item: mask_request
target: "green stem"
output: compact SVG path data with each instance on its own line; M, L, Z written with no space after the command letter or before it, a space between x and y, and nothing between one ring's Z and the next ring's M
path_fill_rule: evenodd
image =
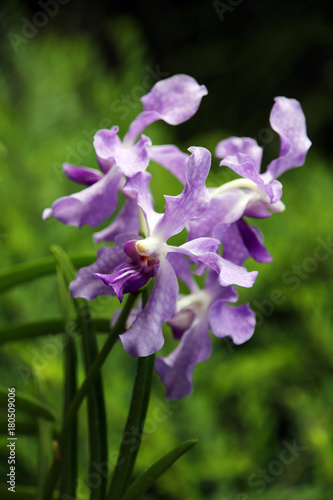
M138 358L137 371L133 389L130 408L123 434L122 441L119 452L118 457L107 498L107 500L120 500L123 494L131 480L136 458L140 447L142 434L149 401L153 368L154 368L155 354L150 356ZM143 308L147 300L147 289L143 289Z
M76 394L71 404L65 419L64 420L62 430L60 434L58 443L59 445L60 455L56 456L49 472L44 493L43 500L49 500L52 496L59 474L61 466L61 451L62 449L72 422L81 404L88 393L90 388L96 377L99 373L102 366L113 346L125 327L127 319L137 297L137 294L130 294L116 324L112 330L102 349L96 358L88 373L84 382L79 390Z

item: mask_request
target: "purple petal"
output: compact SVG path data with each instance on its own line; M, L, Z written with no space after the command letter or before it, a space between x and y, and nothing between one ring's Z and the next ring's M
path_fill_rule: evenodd
M169 250L187 255L193 259L203 263L208 267L214 270L219 276L219 281L221 286L238 285L246 287L252 287L254 283L258 273L257 271L249 272L243 267L239 266L220 256L212 250L219 246L220 242L218 240L210 238L200 238L187 242L179 247L168 246Z
M201 102L202 97L208 93L206 87L197 83L195 79L189 76L180 74L160 81L155 84L150 92L141 98L145 110L133 121L125 138L126 142L133 143L141 131L147 126L155 121L160 119L171 125L178 125L190 119L197 111Z
M52 213L57 219L65 224L80 227L85 224L87 224L94 227L103 222L113 213L117 206L117 192L119 183L122 176L121 169L113 168L97 182L77 193L59 199L55 201L52 207Z
M89 186L97 182L102 178L102 174L98 170L85 167L78 167L71 165L67 163L63 163L63 170L67 177L75 182Z
M244 243L243 239L240 234L238 226L236 223L232 223L227 229L224 233L222 238L223 246L223 257L228 260L238 265L243 265L244 261L248 259L250 255L248 250Z
M162 214L156 213L153 207L153 201L151 193L149 187L149 183L152 175L145 171L137 174L134 176L128 179L123 189L124 195L129 195L135 198L145 217L147 223L148 229L149 234L151 234L155 227L158 221L162 218Z
M176 303L178 292L178 282L174 271L170 263L165 258L161 258L160 265L156 278L156 282L146 305L125 334L120 335L120 339L123 344L124 348L131 356L136 357L147 356L157 351L163 346L164 340L162 330L162 323L170 319L175 315L177 307Z
M263 241L263 237L261 231L257 227L253 226L249 226L244 219L240 219L237 223L238 229L243 240L244 244L252 258L261 263L265 263L272 262L273 258L264 245Z
M273 178L277 178L284 172L289 169L303 165L307 152L311 145L311 141L307 137L305 118L300 104L297 100L284 97L276 97L270 116L270 121L272 128L280 135L281 147L279 157L271 162L267 170Z
M116 245L113 247L102 247L97 252L97 260L91 265L80 269L75 278L70 285L70 290L72 297L80 297L92 300L96 297L103 295L114 296L114 292L102 281L94 276L97 273L109 274L113 272L114 268L119 265L131 261L124 251L124 245L129 239L133 238L133 235L122 235L116 238Z
M217 301L211 307L209 313L209 319L210 327L214 335L218 337L230 337L235 344L242 344L251 338L254 332L256 320L254 313L247 304L240 306L231 306L227 305L222 301Z
M189 239L193 239L201 237L216 237L215 228L221 224L227 224L235 221L242 217L247 206L251 201L253 197L253 193L246 193L239 189L234 189L223 193L219 196L213 197L211 198L207 207L203 214L197 219L189 221L187 224L189 231Z
M192 274L189 262L184 255L175 253L169 253L167 256L168 261L170 262L174 269L178 278L186 285L191 293L197 293L199 290L198 286Z
M156 111L159 115L161 119L172 125L177 125L186 121L192 117L198 109L203 96L207 95L208 91L204 85L200 86L194 78L186 75L180 74L158 82L154 86L150 92L141 98L145 111Z
M94 139L94 147L99 158L113 162L118 166L127 177L131 177L137 173L146 169L149 163L149 159L147 150L147 146L151 146L151 142L149 138L143 135L137 143L132 146L127 146L122 143L117 134L119 128L115 126L111 130L103 129L96 133Z
M107 274L95 273L94 276L100 279L109 287L110 287L121 303L123 299L123 294L134 292L144 286L149 281L153 274L140 272L143 271L136 265L131 262L125 264L121 264L114 269L111 274Z
M186 183L183 192L177 196L165 196L166 202L165 212L161 220L157 225L155 230L155 234L165 241L170 237L180 232L184 227L187 220L197 217L205 210L209 200L209 193L205 185L206 179L210 168L211 156L207 149L199 147L192 147L188 149L192 153L188 160L186 171Z
M227 156L234 156L240 153L250 156L254 161L254 165L258 173L260 173L261 162L262 160L263 150L257 143L254 139L250 138L231 137L221 141L217 144L215 155L219 158L224 158Z
M200 321L195 321L192 327L185 332L177 348L168 356L163 358L159 357L156 359L155 368L157 372L161 377L163 382L167 388L167 399L178 399L187 396L192 392L193 388L192 384L193 372L197 363L205 361L211 356L211 340L209 335L207 319L204 318Z
M186 176L185 171L187 162L189 158L188 154L184 153L177 147L173 145L166 145L162 146L152 146L148 149L149 159L161 165L174 175L176 177L184 184L186 183Z
M114 220L109 226L93 235L94 240L96 243L105 242L113 242L118 234L129 232L134 234L139 232L140 227L138 213L138 207L137 203L135 199L126 199L126 200L122 208Z

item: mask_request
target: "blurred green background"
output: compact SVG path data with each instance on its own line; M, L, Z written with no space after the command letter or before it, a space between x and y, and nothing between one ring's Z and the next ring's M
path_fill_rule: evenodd
M306 116L309 136L313 144L304 167L283 174L285 212L259 223L275 262L264 266L248 261L248 268L261 270L254 288L240 293L258 314L258 325L254 337L242 347L215 338L212 359L197 367L194 378L195 390L191 397L166 407L164 390L156 375L146 429L136 468L138 472L182 440L197 436L201 442L175 465L145 497L149 499L274 500L329 500L333 498L333 378L332 305L333 265L332 150L333 108L332 5L328 2L297 1L292 3L250 1L208 2L191 1L78 3L59 1L49 15L43 14L46 2L7 2L1 5L0 144L0 247L2 268L48 255L50 244L57 243L69 252L95 251L90 228L77 229L61 225L54 218L42 223L41 212L56 199L77 189L60 171L64 161L96 167L91 138L98 129L118 124L122 135L141 108L140 98L158 79L178 73L190 74L209 90L197 114L190 121L175 128L159 122L146 129L154 144L175 143L185 151L190 145L205 146L213 152L218 141L232 134L254 137L264 149L264 165L278 152L278 141L269 130L268 117L275 95L299 98ZM37 393L52 406L61 419L62 367L61 350L55 355L47 355L48 338L1 345L0 360L1 386L11 386L30 394ZM11 322L61 316L54 275L18 287L2 295L1 306L2 326ZM102 371L105 377L111 453L117 451L129 401L135 364L118 344ZM19 435L17 485L35 486L38 475L38 450L36 437ZM167 173L153 166L157 210L163 210L163 194L178 194L181 186ZM79 499L88 498L85 483L87 453L85 411L81 408ZM118 306L115 298L93 307L94 315L106 317ZM213 186L228 178L215 159L209 181ZM8 469L5 438L1 438L0 469L2 481ZM281 461L284 450L295 445L294 458L289 465ZM173 347L170 333L166 328L166 353ZM156 408L167 417L161 422L156 422Z

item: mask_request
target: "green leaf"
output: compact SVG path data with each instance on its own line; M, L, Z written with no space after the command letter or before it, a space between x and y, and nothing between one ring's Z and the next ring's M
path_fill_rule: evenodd
M172 466L177 460L197 443L199 439L192 439L182 443L166 454L138 476L138 478L134 481L121 498L121 500L137 500L156 482L158 478Z
M10 267L9 269L0 271L0 293L14 286L40 277L54 273L56 270L56 262L53 256L43 258L30 262L20 264ZM70 256L74 266L78 268L92 264L96 260L96 256L95 252L90 254L77 254Z
M77 317L77 322L78 330L81 335L86 374L92 365L98 353L98 349L96 335L93 326L89 307L87 301L82 299L72 299L69 294L69 284L75 278L76 272L68 256L60 247L53 245L51 250L55 257L67 282L64 284L65 288L63 292L63 301L69 300L74 306ZM107 464L107 432L106 415L103 385L101 374L99 372L88 394L88 402L87 406L88 416L88 433L89 439L90 461L89 474L96 473L95 469L92 464ZM106 474L100 477L100 486L91 487L91 500L100 500L105 497L106 487ZM67 314L67 322L70 322L69 311Z
M118 337L123 331L125 327L127 319L133 307L138 295L137 293L131 293L128 298L115 325L112 329L102 349L99 353L89 371L83 383L74 398L68 411L58 440L60 448L65 439L74 418L84 399L88 393L92 384L99 373L102 366L109 354ZM60 460L55 457L49 472L43 497L43 500L49 500L52 494L56 484L59 469L61 466Z
M52 410L49 406L35 398L15 390L15 404L17 409L23 410L28 412L33 415L53 422L56 418ZM8 388L0 387L0 405L7 407L8 395Z
M119 500L124 492L131 479L137 454L141 443L141 438L148 406L150 394L152 376L155 359L155 354L147 357L138 358L136 378L134 384L129 412L124 430L118 457L107 498L109 500ZM143 308L148 299L147 289L143 289ZM135 440L135 447L128 446L127 440L128 436Z
M75 498L78 472L77 439L78 428L77 417L72 422L69 435L60 452L63 457L62 462L62 471L60 491L61 496L66 494ZM65 342L64 353L64 405L63 412L65 417L69 407L75 395L77 388L77 377L76 373L77 367L77 359L75 343L74 339L70 335L66 333L67 342ZM61 307L63 314L63 329L67 332L67 326L71 321L72 312L73 308L72 299L69 293L68 285L61 263L57 261L57 277ZM47 470L43 476L47 478Z
M22 321L13 323L1 328L0 329L0 344L11 341L31 339L52 334L64 334L64 326L63 319L59 318L49 318L51 319L36 321ZM109 333L111 328L110 325L110 318L104 318L95 318L91 321L96 332L101 333ZM66 326L70 326L68 333L77 333L77 326L75 320L73 320L72 324Z

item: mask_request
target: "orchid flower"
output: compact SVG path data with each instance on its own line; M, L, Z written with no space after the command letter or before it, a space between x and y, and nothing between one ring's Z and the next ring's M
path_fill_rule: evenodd
M146 127L155 121L162 120L171 125L177 125L183 123L195 114L200 104L202 97L208 93L206 87L197 83L195 79L186 75L176 75L167 79L157 82L149 93L141 98L145 110L132 122L123 142L118 136L119 126L113 126L110 130L104 129L97 132L94 138L94 145L100 170L83 167L76 167L67 163L63 165L64 173L73 181L88 186L80 192L60 198L54 202L52 208L45 209L43 215L44 220L52 215L65 224L80 227L85 224L95 227L102 223L114 213L118 203L117 196L118 191L126 195L122 188L128 179L147 169L150 160L156 161L169 170L184 183L185 179L185 166L189 156L173 145L152 146L151 140L143 134L137 138ZM109 228L95 235L95 241L112 241L118 229L131 220L131 230L138 229L138 217L136 213L136 205L127 194L127 200L119 217L118 226L113 225Z
M91 300L101 294L116 295L121 302L124 293L132 292L142 287L156 275L156 281L146 305L126 332L120 336L125 349L132 356L147 356L160 349L164 342L161 323L172 318L176 313L178 290L178 279L169 256L174 253L188 256L197 262L214 270L217 275L220 286L224 287L234 284L251 288L256 278L258 272L249 272L244 268L226 260L217 253L220 242L213 238L200 238L187 242L180 246L168 245L167 240L172 236L181 232L188 220L200 217L207 205L209 196L205 183L210 167L211 155L205 148L193 147L188 149L191 153L186 166L186 180L183 192L177 196L165 196L166 206L164 214L159 214L154 211L148 185L151 176L146 172L141 172L127 180L124 189L135 196L145 218L147 229L147 236L143 238L137 235L121 235L116 240L116 246L112 248L104 247L99 250L97 261L92 265L80 270L71 285L71 292L74 297L83 297Z

